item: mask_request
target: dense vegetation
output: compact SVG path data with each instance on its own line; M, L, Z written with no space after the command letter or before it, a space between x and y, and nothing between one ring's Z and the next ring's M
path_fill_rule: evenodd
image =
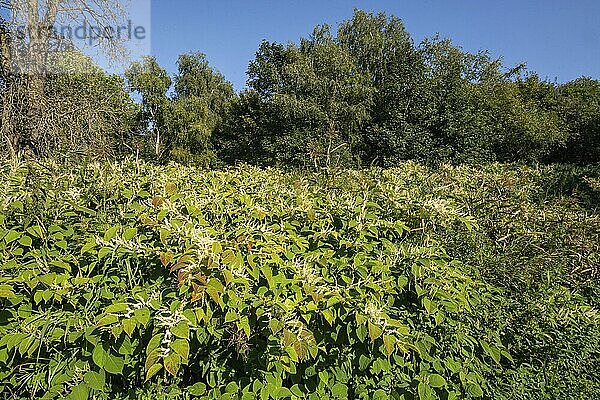
M42 82L32 82L27 77L11 74L3 55L0 76L3 113L0 118L4 155L24 153L40 157L66 154L110 158L128 154L156 162L174 161L204 165L246 163L269 166L333 167L393 167L405 159L431 164L503 162L540 163L565 162L582 164L600 162L600 82L587 76L567 83L546 82L523 66L508 66L484 51L472 55L446 39L434 37L415 44L399 18L356 11L351 19L340 24L335 32L330 26L318 26L309 37L288 45L264 41L249 66L247 89L238 94L223 76L212 69L202 53L183 54L177 62L177 73L172 77L151 57L132 64L123 78L108 76L75 51L63 52L55 62L71 73L66 76L47 73ZM33 84L44 87L36 99L30 98ZM134 105L128 93L142 102ZM4 28L0 18L0 43ZM32 102L38 105L32 114Z
M319 25L309 37L288 45L264 41L249 66L247 89L237 94L227 79L210 66L204 53L181 54L173 77L150 56L131 65L122 77L109 75L69 45L51 57L61 73L17 74L11 63L9 23L0 16L0 152L0 398L12 400L41 399L406 399L600 399L600 154L600 82L586 76L566 84L544 81L523 66L507 67L486 52L471 54L439 36L415 44L399 18L357 11L336 29ZM104 11L91 14L103 20L118 0L93 0ZM13 3L0 0L0 12Z
M599 168L515 167L493 164L483 168L443 166L435 171L411 162L390 170L347 171L331 176L245 167L212 172L179 165L161 167L140 163L92 164L75 168L51 163L17 162L2 164L0 238L2 273L0 280L0 388L3 398L154 398L290 398L439 399L474 398L517 399L596 398L600 393L600 317L598 313L600 225L597 212L600 191Z

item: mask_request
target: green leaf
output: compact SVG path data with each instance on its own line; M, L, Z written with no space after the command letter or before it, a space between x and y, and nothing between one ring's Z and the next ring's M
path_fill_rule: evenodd
M380 389L376 391L375 392L373 395L373 400L389 400L390 398L387 393L383 390Z
M361 325L365 324L368 320L369 319L365 316L357 312L356 314L355 312L355 317L357 325L361 326Z
M4 239L7 244L8 244L20 238L21 234L18 232L14 230L10 230L5 236Z
M117 226L113 226L106 231L104 237L104 241L109 241L115 237L118 229L120 228Z
M152 338L148 343L146 350L146 355L148 355L160 347L163 338L163 334L157 334L152 337Z
M17 297L10 286L5 285L1 285L3 286L0 286L0 299L3 298L12 299ZM38 291L34 296L34 301L37 294L40 293L40 298L42 293ZM40 302L35 302L38 303Z
M123 329L129 337L131 337L137 326L137 320L133 318L127 318L129 319L125 319L121 322Z
M367 327L363 325L360 325L356 330L356 334L360 341L363 342L364 342L367 336Z
M227 323L239 320L240 316L234 311L231 310L227 312L225 318L225 323Z
M116 303L109 306L105 309L105 313L107 314L116 313L124 313L128 311L129 310L129 306L125 303Z
M447 384L446 380L441 375L437 374L433 374L429 376L429 385L434 388L438 388L443 387Z
M88 400L89 396L89 390L88 386L84 383L82 383L76 386L75 386L69 397L72 400Z
M428 314L434 314L436 310L436 305L428 298L423 298L422 303L423 301L423 306L424 306Z
M238 330L243 330L247 338L250 338L251 330L250 326L249 319L246 315L239 320L241 321L236 322L236 325L238 329Z
M285 326L282 322L276 319L271 319L268 324L273 334L274 335L281 331Z
M299 385L297 384L296 384L292 386L290 390L294 396L301 398L305 395L304 394Z
M93 249L97 245L96 240L95 238L91 238L82 248L81 250L81 254L84 254L88 252Z
M94 349L92 353L92 359L95 364L100 368L104 368L105 360L107 356L105 351L102 346L103 345L99 345L94 348Z
M199 397L200 396L204 395L206 392L207 386L203 383L200 382L188 387L187 390L190 395Z
M11 208L18 210L21 212L23 212L24 208L24 206L22 202L17 200L11 203Z
M105 377L104 370L100 373L93 371L88 371L84 376L84 382L92 389L99 391L103 391L105 387Z
M144 326L145 327L147 327L150 321L151 316L150 315L150 311L149 309L144 307L145 308L137 309L134 312L134 316L138 323Z
M43 232L40 226L38 225L34 225L36 226L29 227L27 230L27 231L30 235L35 237L38 238L42 238L43 236Z
M226 386L225 391L225 393L234 394L238 393L239 389L239 387L237 383L235 382L231 382Z
M327 322L329 323L329 325L333 326L333 322L335 321L335 316L333 312L331 310L327 309L322 311L322 314Z
M497 348L496 347L491 345L487 342L483 340L480 342L482 347L487 354L491 356L491 357L496 363L500 364L501 356L501 351Z
M119 357L111 355L104 349L102 345L99 345L94 348L92 355L92 358L95 364L99 367L103 369L107 372L113 374L118 375L122 374L122 372L124 365L124 360Z
M322 371L318 373L318 374L320 381L322 381L326 386L329 380L329 376L327 372L326 371Z
M467 387L467 392L473 397L483 397L484 394L482 388L476 383L470 383Z
M189 327L186 321L180 321L177 325L171 328L171 333L178 338L186 339L190 338L189 337L190 332Z
M101 327L114 324L118 322L119 321L119 317L115 315L111 314L103 317L97 322L97 327Z
M279 399L291 397L292 393L291 392L288 388L282 387L280 387L271 393L271 396L275 399Z
M171 343L171 348L181 357L183 364L187 364L189 359L190 346L187 340L181 339L179 339Z
M359 358L359 367L360 371L364 371L368 368L371 363L371 359L368 357L362 354L361 354Z
M418 389L419 399L422 400L435 400L436 398L435 393L432 388L428 385L422 382L418 384Z
M32 245L32 238L26 235L23 235L19 240L19 244L26 247L31 247Z
M299 358L294 348L292 347L286 347L285 350L288 354L290 358L293 362L299 362Z
M148 381L153 377L163 368L162 364L154 364L147 370L146 377L146 381Z
M123 240L125 241L129 241L133 239L137 234L138 231L137 228L127 228L123 234Z
M334 398L343 399L347 399L348 397L348 387L344 384L338 382L332 387L331 391Z
M150 370L152 366L158 363L161 358L162 354L160 348L157 348L148 354L146 358L145 365L145 369L146 371Z

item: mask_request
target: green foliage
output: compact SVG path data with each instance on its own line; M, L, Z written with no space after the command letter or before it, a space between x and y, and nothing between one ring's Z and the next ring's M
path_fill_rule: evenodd
M248 167L211 172L175 165L164 167L127 163L67 168L51 164L2 164L1 258L0 295L0 388L3 398L337 398L594 398L599 392L597 361L600 336L597 311L598 219L587 211L598 205L598 170L534 169L492 166L483 171L447 167L435 172L411 163L394 170L348 171L334 177L263 170Z
M368 120L372 91L365 77L361 75L349 55L337 45L327 26L316 27L310 38L301 40L300 45L290 44L286 46L267 42L262 43L256 57L249 67L249 87L257 94L243 99L254 101L254 107L246 108L256 112L249 116L253 124L261 130L250 134L259 136L258 147L253 153L262 154L268 164L288 165L329 166L356 164L358 156L356 149L360 144L360 127ZM237 147L236 134L238 126L234 123L231 127L233 139L228 145L229 149ZM246 119L246 113L232 116L237 120ZM250 158L244 161L254 161Z
M456 163L481 163L496 161L533 163L550 161L595 162L598 132L598 81L584 78L562 85L541 81L536 74L526 72L523 64L509 70L486 52L472 54L453 44L450 39L427 38L419 44L414 43L399 18L356 10L351 19L340 24L335 36L327 26L317 26L310 37L287 45L265 41L260 46L248 70L248 90L228 109L223 126L217 130L214 141L220 158L229 164L238 161L260 164L323 167L376 165L390 168L405 160L415 160L429 164Z
M122 78L116 75L108 75L100 68L93 64L91 60L77 53L67 56L63 53L59 68L64 69L70 68L72 72L48 76L45 88L47 97L47 110L53 110L46 115L45 123L50 134L45 137L48 154L58 158L71 158L77 153L94 158L111 159L122 153L121 145L128 142L134 130L138 109L125 89L125 84Z
M221 124L224 111L234 97L234 91L232 85L219 73L211 69L204 54L198 53L180 55L178 62L178 72L174 80L174 97L171 104L169 123L169 130L174 137L172 157L176 161L205 165L211 164L215 158L211 143L211 137L216 128Z
M0 130L2 153L14 158L23 153L37 158L82 155L94 158L114 158L124 153L148 160L209 166L245 163L266 166L304 167L333 170L339 167L394 167L407 159L430 165L499 162L542 163L562 162L588 164L600 161L600 82L586 76L563 84L540 79L536 73L527 71L524 64L508 67L485 51L469 53L449 40L435 36L415 43L399 17L356 10L351 18L334 28L319 24L308 37L284 44L263 40L248 68L247 90L237 94L223 75L211 68L204 53L185 53L178 58L176 75L171 76L151 56L132 64L125 74L128 87L140 105L127 96L121 78L107 75L80 52L62 47L50 64L65 73L37 77L15 76L7 67L8 57L0 67ZM0 27L0 43L8 44L7 28Z
M587 77L583 77L560 86L559 91L559 112L566 125L569 135L565 146L556 149L553 160L573 162L582 164L600 162L600 82Z
M172 84L171 79L166 71L158 63L154 57L146 57L140 62L135 62L129 67L125 73L129 90L135 94L141 97L142 112L141 116L141 132L138 132L142 138L142 143L146 142L147 148L142 150L152 153L157 159L162 159L167 151L170 140L166 127L170 110L170 106L168 96L168 92ZM141 144L137 144L138 150L140 150Z
M155 59L151 57L145 58L143 62L136 62L127 70L126 75L131 91L141 96L144 111L141 138L146 141L147 152L154 153L151 157L160 161L171 160L193 164L208 165L215 161L210 139L213 132L219 124L225 108L235 95L230 83L220 74L211 69L204 55L200 53L180 55L178 62L178 72L172 81L164 69L160 67ZM168 92L173 88L174 92L172 96Z

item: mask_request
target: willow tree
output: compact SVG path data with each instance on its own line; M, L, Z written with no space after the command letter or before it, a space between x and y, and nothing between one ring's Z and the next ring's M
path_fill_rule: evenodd
M103 33L97 39L103 51L111 58L115 58L124 52L124 47L121 39L116 35L109 34L124 14L125 10L123 1L117 0L0 0L0 28L0 44L1 62L0 79L2 83L2 118L0 131L4 145L13 156L19 151L26 150L38 156L46 155L48 151L44 144L44 136L50 134L52 130L44 123L48 121L47 114L54 111L48 107L45 85L48 75L58 73L52 67L56 65L56 57L61 57L61 53L53 50L74 49L74 43L66 38L56 34L55 26L60 25L76 24L97 27L97 32Z

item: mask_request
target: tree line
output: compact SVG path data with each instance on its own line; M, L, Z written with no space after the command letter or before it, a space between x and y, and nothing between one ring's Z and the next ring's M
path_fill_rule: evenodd
M37 106L34 118L27 100L32 82L11 75L7 66L0 70L0 90L2 101L1 127L3 154L12 156L28 150L36 156L83 155L98 157L117 157L130 154L159 162L175 161L210 166L244 162L258 165L312 167L391 167L406 159L427 163L537 162L593 163L600 162L600 81L585 76L567 83L550 82L527 70L524 65L508 67L487 52L469 53L449 40L435 36L415 44L400 18L356 10L353 16L334 29L327 25L317 26L308 37L286 44L263 41L248 68L247 88L238 94L223 75L211 67L203 53L185 53L178 58L177 71L173 77L150 56L131 65L122 77L108 75L77 51L63 52L59 62L85 72L43 75L43 106ZM4 65L8 59L0 23L0 53Z

